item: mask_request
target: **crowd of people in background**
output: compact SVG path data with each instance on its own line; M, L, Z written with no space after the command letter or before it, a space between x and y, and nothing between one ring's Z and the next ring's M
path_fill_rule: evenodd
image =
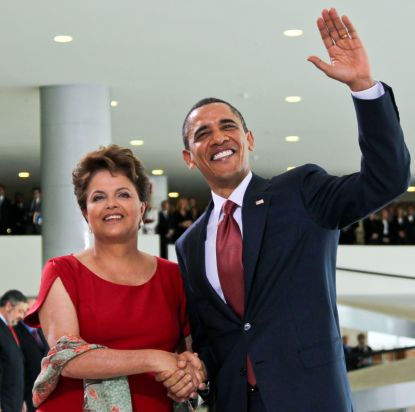
M195 198L187 198L183 197L178 199L176 203L166 200L162 201L158 217L158 223L156 227L156 232L160 237L160 256L167 259L167 250L168 244L174 244L176 241L195 220L202 214L203 210L198 207L197 202Z
M41 191L39 187L34 187L32 190L32 200L26 201L23 194L20 192L16 192L12 202L7 195L6 188L3 184L0 184L0 235L19 235L30 234L32 235L41 234L41 230L43 221L42 212Z
M373 213L363 220L355 223L341 230L339 244L346 244L384 245L415 245L415 206L411 203L395 203L382 209L376 213Z
M415 205L411 203L394 203L360 221L341 229L339 244L388 245L415 245ZM22 193L16 192L12 202L7 195L5 186L0 183L0 235L41 234L43 218L42 213L41 190L37 187L32 188L32 197L31 201L26 201ZM160 204L156 229L156 233L160 235L160 243L161 257L167 257L167 244L173 244L196 219L200 216L204 209L198 207L196 199L192 198L180 197L177 201L165 200Z

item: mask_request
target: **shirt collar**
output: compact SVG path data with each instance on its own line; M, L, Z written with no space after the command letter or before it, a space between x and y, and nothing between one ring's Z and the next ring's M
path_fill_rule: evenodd
M234 190L230 195L228 199L222 197L218 195L212 191L212 197L214 204L214 213L219 215L223 205L227 200L231 200L240 207L242 207L243 201L244 196L247 188L252 178L252 173L250 170L247 175L241 182Z

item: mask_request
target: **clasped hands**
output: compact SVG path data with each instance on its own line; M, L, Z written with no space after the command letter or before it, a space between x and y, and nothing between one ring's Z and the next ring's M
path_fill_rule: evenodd
M197 398L197 390L204 390L206 387L207 373L204 365L196 353L186 351L180 354L172 354L176 359L176 367L160 372L156 376L156 381L161 382L168 389L168 396L177 402L183 402L190 398Z

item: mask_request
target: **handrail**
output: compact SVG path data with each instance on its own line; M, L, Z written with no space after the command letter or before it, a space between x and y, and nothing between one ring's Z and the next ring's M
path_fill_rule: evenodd
M341 267L336 267L336 270L339 270L347 272L353 272L370 275L375 276L379 276L396 278L403 279L411 280L415 280L415 275L414 277L403 275L396 274L392 274L380 272L368 271L357 269Z

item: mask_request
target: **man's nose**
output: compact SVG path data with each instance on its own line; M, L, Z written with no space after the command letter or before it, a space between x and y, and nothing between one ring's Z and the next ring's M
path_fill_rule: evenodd
M229 140L229 139L223 132L219 131L217 131L213 136L213 143L219 145L220 145Z

